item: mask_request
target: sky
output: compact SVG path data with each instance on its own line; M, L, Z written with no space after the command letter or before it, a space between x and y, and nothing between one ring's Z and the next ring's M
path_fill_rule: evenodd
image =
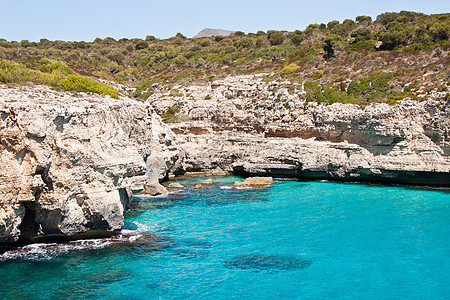
M189 38L205 28L212 28L250 32L273 30L303 30L311 23L326 23L332 20L354 19L360 15L369 15L374 19L382 12L407 10L430 14L450 12L450 0L435 0L374 0L370 1L358 0L318 0L299 1L291 0L257 1L249 0L208 1L202 0L179 1L109 0L77 0L73 1L61 0L0 0L1 17L0 30L0 38L18 41L24 40L37 41L41 39L75 41L93 41L96 37L131 38L144 38L148 35L153 35L159 38L168 38L180 32Z

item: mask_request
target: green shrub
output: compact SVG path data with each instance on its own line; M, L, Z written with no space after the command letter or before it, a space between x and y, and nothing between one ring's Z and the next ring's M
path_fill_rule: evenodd
M373 37L372 31L368 28L364 27L363 28L359 28L356 30L351 32L350 36L355 39L354 42L356 43L362 41L371 40Z
M300 34L296 34L291 37L291 41L294 45L299 46L304 39L304 34L302 33Z
M324 44L323 49L327 52L326 57L331 58L329 57L334 57L335 55L336 48L340 46L340 44L343 40L341 36L335 34L331 34L327 36L324 41L325 45Z
M61 80L61 88L71 91L76 91L91 92L110 96L117 99L119 95L117 91L113 88L105 84L99 82L95 80L84 76L78 75L68 75L66 78Z
M269 38L269 41L272 46L276 45L280 45L284 42L285 38L285 37L282 33L278 32L271 34Z
M145 49L148 48L148 43L145 41L140 41L136 43L135 48L137 50Z
M292 63L288 65L283 68L282 73L283 74L288 75L293 73L300 68L297 64L293 63Z
M412 29L405 24L397 22L398 21L394 21L389 24L389 29L385 32L381 34L380 39L383 43L382 48L386 50L391 50L400 45L406 46L408 43L412 35Z
M357 16L355 19L357 23L363 25L363 26L367 26L372 23L372 18L370 16L360 15L362 16Z

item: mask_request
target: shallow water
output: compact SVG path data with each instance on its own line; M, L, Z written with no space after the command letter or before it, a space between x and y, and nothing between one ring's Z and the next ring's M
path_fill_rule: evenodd
M97 246L83 250L79 248L38 254L38 250L28 255L0 262L0 295L4 298L40 299L47 298L74 299L268 299L278 298L295 299L444 299L450 295L449 275L450 263L450 192L397 186L384 186L322 182L303 182L280 180L270 187L256 190L234 190L228 188L236 178L225 178L218 184L198 190L189 187L164 197L138 197L126 217L126 228L159 235L160 238L124 246Z

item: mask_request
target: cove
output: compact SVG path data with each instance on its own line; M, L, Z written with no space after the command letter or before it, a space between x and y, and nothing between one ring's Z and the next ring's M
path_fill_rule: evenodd
M100 242L65 250L64 245L55 246L58 250L45 253L43 245L34 245L36 251L0 262L0 293L4 299L96 299L100 298L115 299L304 299L421 299L425 298L444 299L449 295L448 274L450 267L450 194L449 190L430 190L412 187L323 182L305 182L277 179L271 187L249 190L230 189L236 177L222 177L219 183L199 190L190 186L161 197L135 197L126 216L125 231L136 231L153 235L144 242L120 246ZM193 184L207 178L193 178L180 183Z

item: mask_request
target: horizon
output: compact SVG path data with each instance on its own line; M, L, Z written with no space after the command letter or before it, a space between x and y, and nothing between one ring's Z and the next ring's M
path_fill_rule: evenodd
M326 23L333 20L355 19L358 15L367 15L375 19L380 13L405 10L429 14L447 13L450 9L450 3L442 1L394 1L381 0L376 3L363 3L353 0L341 2L323 1L319 7L313 3L301 3L290 0L280 0L276 4L268 0L240 2L232 0L225 4L217 3L212 4L204 0L198 0L190 3L176 2L168 10L164 4L135 0L129 1L126 7L116 0L108 1L102 0L94 2L85 0L78 1L76 6L70 5L53 0L38 2L24 0L3 4L4 24L13 24L9 26L3 26L0 30L0 37L9 41L27 40L37 42L41 39L90 42L97 38L111 37L115 39L126 38L144 38L149 34L161 39L166 39L174 36L179 32L187 37L191 38L205 28L241 31L246 33L271 30L284 30L288 31L303 30L311 23Z

